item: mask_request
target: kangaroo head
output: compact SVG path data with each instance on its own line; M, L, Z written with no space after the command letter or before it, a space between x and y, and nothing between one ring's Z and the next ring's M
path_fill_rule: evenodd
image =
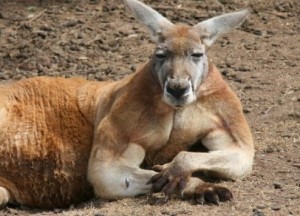
M158 79L163 92L163 100L168 104L174 107L180 107L191 103L196 100L197 96L196 92L208 73L208 59L206 53L206 47L210 46L219 35L240 25L245 20L249 13L248 9L237 12L230 13L212 18L199 23L193 26L189 26L184 24L174 24L165 18L155 10L136 0L124 0L137 19L148 28L154 41L157 45L151 60L153 67L153 73Z

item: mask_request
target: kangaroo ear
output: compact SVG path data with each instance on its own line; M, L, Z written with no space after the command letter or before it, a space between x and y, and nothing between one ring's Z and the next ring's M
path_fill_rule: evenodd
M160 37L162 33L165 29L169 28L174 25L155 10L140 2L136 0L124 0L125 3L132 12L137 20L139 21L146 26L149 30L154 41L157 42L160 40Z
M250 12L249 9L245 9L240 11L226 14L219 16L217 16L199 23L194 26L194 28L198 31L200 35L203 40L204 44L208 46L212 45L214 41L219 35L235 28L242 24L245 19L246 19Z

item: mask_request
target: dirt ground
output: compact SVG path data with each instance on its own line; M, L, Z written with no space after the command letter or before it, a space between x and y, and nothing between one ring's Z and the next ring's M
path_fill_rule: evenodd
M109 202L95 199L67 209L56 209L52 211L29 209L25 207L7 208L0 210L0 215L84 215L98 216L107 215L246 215L300 215L300 46L300 4L298 0L272 0L268 1L258 0L207 0L203 1L185 0L148 0L144 1L155 8L174 22L183 22L194 24L209 17L248 6L252 8L251 16L240 28L221 37L210 49L208 54L241 99L244 106L244 110L255 138L256 152L254 169L251 175L240 181L220 183L231 189L234 195L234 200L219 206L197 205L190 201L174 199L163 205L158 203L163 194L157 194ZM66 77L79 76L97 80L118 79L129 73L148 59L154 47L145 29L131 17L120 0L103 1L99 0L68 0L64 1L38 0L0 0L0 82L7 82L28 77L45 75Z

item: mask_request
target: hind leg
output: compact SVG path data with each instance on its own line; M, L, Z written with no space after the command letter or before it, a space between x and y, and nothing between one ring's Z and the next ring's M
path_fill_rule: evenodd
M0 186L0 208L6 206L6 205L10 200L11 197L9 191L5 188Z

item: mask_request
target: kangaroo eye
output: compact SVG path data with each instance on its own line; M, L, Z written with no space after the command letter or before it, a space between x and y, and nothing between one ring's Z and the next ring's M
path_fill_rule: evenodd
M203 55L203 53L192 53L191 56L195 58L201 58Z

